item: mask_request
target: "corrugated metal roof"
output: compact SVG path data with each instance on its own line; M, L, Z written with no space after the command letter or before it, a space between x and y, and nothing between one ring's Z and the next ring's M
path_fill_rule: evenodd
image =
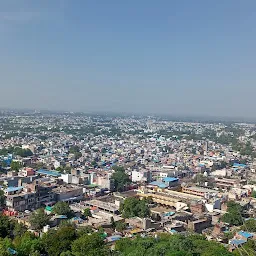
M252 236L254 235L248 232L243 231L239 231L238 234L246 238L254 237Z
M246 240L233 239L231 240L230 240L229 244L238 246L239 245L246 243Z
M157 186L161 188L166 188L167 186L167 185L161 182L157 181L154 181L149 184L150 185Z
M162 179L165 181L163 182L174 182L180 180L178 178L172 177L166 177Z
M4 190L7 192L14 192L20 190L24 189L23 188L23 186L18 186L20 187L9 187L6 189Z
M53 171L41 169L37 171L35 171L39 174L51 176L57 177L61 176L61 173L60 173L56 171Z
M107 239L109 242L113 242L121 239L123 237L119 235L115 235L113 236L107 237Z

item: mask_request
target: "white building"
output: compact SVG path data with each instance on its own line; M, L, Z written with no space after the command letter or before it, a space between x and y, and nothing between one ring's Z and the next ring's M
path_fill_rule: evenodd
M139 171L136 170L132 171L132 182L150 182L151 180L151 172L149 171Z

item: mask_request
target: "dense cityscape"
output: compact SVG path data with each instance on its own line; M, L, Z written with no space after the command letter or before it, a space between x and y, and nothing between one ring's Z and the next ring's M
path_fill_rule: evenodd
M243 123L227 121L191 121L157 116L68 113L60 113L33 111L6 111L0 113L0 204L2 212L0 216L0 255L59 255L63 256L78 255L201 255L255 255L256 242L256 125L252 123Z

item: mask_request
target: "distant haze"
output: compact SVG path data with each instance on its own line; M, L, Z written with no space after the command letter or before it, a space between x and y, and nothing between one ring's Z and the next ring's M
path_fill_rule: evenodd
M213 1L199 0L195 1L169 0L89 1L48 0L40 1L13 0L0 2L0 108L19 108L97 112L116 112L157 113L175 115L194 115L242 117L251 117L256 119L256 71L256 48L256 1L252 0L243 1L239 0Z

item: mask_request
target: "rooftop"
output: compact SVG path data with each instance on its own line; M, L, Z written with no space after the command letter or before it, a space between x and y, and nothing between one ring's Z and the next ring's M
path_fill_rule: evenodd
M73 186L68 185L70 186L67 185L65 186L59 186L53 189L54 192L57 193L61 193L73 191L78 190L83 188L76 186L73 185Z
M234 163L233 166L234 167L239 167L246 168L247 166L248 165L238 163Z
M35 172L42 175L44 175L56 177L60 177L62 175L60 173L56 171L53 171L41 169Z
M166 182L175 182L179 180L178 178L170 177L167 177L163 178L163 181Z
M156 186L161 187L159 188L164 188L169 187L167 185L162 182L156 181L152 181L154 182L149 183L149 185Z
M7 192L13 192L18 191L23 189L23 186L19 186L17 187L9 187L6 189L4 190Z
M207 192L213 193L217 193L217 191L215 191L215 190L202 187L190 186L192 187L185 187L185 189L188 189L200 192L208 193Z
M238 234L246 238L249 238L253 237L253 234L243 231L239 231Z
M236 246L241 245L247 242L245 241L247 240L233 239L229 241L229 244L234 245Z
M121 239L123 237L119 235L112 235L114 236L107 237L108 242L113 242Z

